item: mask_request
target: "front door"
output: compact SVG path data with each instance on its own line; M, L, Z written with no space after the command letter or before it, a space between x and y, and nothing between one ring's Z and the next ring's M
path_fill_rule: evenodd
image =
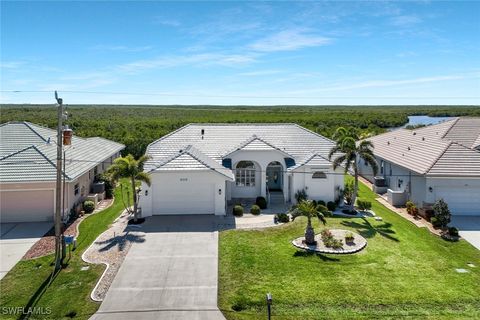
M281 166L269 165L266 172L267 186L268 190L281 190L282 188L282 168Z

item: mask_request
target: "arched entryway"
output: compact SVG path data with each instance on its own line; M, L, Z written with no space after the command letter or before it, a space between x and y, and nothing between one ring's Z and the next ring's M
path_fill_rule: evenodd
M276 161L273 161L268 164L266 171L266 181L267 189L270 191L279 191L283 189L283 168L280 162Z

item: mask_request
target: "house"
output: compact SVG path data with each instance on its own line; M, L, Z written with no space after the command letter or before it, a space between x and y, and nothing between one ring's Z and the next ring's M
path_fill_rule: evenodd
M55 207L56 155L57 150L56 141L57 131L27 122L9 122L0 125L0 218L1 223L10 222L26 222L53 221ZM83 201L90 192L92 183L96 175L104 171L120 153L124 145L98 137L90 138L82 138L73 136L71 146L65 146L65 202L63 206L63 217L67 216L73 206Z
M360 173L367 179L378 185L374 188L382 189L383 181L388 189L388 200L394 205L404 205L407 200L411 200L419 207L429 207L440 198L445 200L453 214L460 215L480 215L480 118L455 118L452 120L414 130L401 129L382 134L368 139L374 144L374 153L379 165L378 177L374 179L371 169L361 160L358 165Z
M240 200L254 200L260 196L271 202L295 202L294 193L299 190L305 190L310 199L333 201L339 198L344 178L342 169L333 170L331 162L327 160L328 154L334 144L331 140L295 124L189 124L150 144L147 148L146 154L151 157L145 164L144 170L150 173L152 182L150 187L143 184L139 202L143 216L170 214L207 214L226 215L227 205Z

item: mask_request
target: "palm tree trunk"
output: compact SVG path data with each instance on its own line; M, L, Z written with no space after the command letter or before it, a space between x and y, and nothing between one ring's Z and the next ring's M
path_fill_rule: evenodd
M354 170L354 190L353 194L351 207L351 211L354 211L355 202L358 194L358 172L356 168Z
M135 178L133 177L131 177L131 181L133 193L133 206L134 218L134 222L136 223L138 219L137 214L137 196L136 189Z
M310 244L315 244L315 233L311 223L311 217L309 216L307 216L307 226L305 232L305 242L307 245Z

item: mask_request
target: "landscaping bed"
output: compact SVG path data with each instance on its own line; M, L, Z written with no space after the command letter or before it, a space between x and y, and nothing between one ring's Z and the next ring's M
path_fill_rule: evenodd
M272 313L278 319L341 319L364 318L472 319L480 318L480 252L465 241L450 242L433 235L426 229L417 227L375 201L375 194L360 183L360 197L372 202L372 210L384 220L378 222L372 217L354 218L339 217L327 218L326 227L317 221L312 224L318 234L324 228L349 230L362 236L368 241L368 246L358 254L348 255L319 254L297 249L290 242L304 233L307 218L299 217L292 222L278 227L261 230L231 230L220 232L219 239L219 306L227 319L259 319L266 315L265 294L269 292L273 296ZM468 272L459 273L457 269L464 269Z
M52 276L54 256L50 255L34 259L20 261L0 282L1 289L0 304L0 310L13 310L7 308L22 308L11 314L3 314L1 319L16 319L27 317L21 314L21 310L42 310L49 314L29 314L28 319L63 319L67 318L88 319L98 309L99 304L91 300L90 294L105 269L103 265L88 265L81 259L81 255L86 249L119 215L123 211L122 196L117 188L115 195L115 200L112 206L96 214L88 216L79 226L79 233L77 241L77 249L72 252L71 257L67 256L63 269Z

